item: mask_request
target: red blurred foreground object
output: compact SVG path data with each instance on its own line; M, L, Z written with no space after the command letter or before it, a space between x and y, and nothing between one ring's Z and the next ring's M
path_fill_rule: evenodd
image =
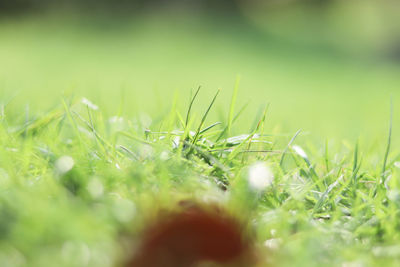
M252 266L250 258L250 242L239 222L215 206L209 207L205 207L197 205L190 205L181 211L162 216L152 225L144 231L141 244L135 256L126 266L133 267L178 267L209 266L205 264L236 266Z

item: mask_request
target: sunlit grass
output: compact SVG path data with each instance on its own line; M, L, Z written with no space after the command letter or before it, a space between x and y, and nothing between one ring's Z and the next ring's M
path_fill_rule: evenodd
M108 18L53 16L2 19L0 29L0 266L120 266L129 256L135 244L135 237L160 209L173 207L181 199L194 199L200 202L217 202L254 230L261 267L270 262L274 266L398 266L400 257L399 212L400 199L398 133L399 67L370 59L349 58L326 51L318 51L271 36L232 18L156 15L119 20Z
M1 143L0 196L0 261L2 266L117 266L127 258L133 245L129 240L159 208L173 206L178 200L187 199L220 203L250 225L256 234L257 246L262 256L260 266L271 262L279 266L351 266L356 263L365 266L397 266L399 253L398 215L399 195L398 150L393 148L382 143L366 151L367 146L359 145L331 149L328 141L326 147L316 150L297 140L299 133L286 136L272 135L263 129L267 113L261 113L251 130L238 129L236 123L244 119L235 104L236 92L221 124L207 118L213 111L214 98L207 107L197 103L195 93L188 112L173 105L155 121L148 117L107 117L100 106L87 99L66 98L54 109L39 116L28 114L24 120L8 115L9 107L5 105L0 130ZM228 136L229 131L240 132L246 135Z

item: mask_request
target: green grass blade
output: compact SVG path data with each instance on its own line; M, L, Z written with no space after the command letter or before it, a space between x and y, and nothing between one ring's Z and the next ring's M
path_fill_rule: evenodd
M301 132L301 130L298 130L291 139L288 144L283 151L282 154L279 165L283 170L283 162L286 154L288 150L297 137Z
M393 114L393 103L391 99L390 106L390 114L389 127L387 143L386 149L384 157L383 165L382 167L381 176L383 179L384 180L386 170L387 162L390 150L391 144L392 132Z
M237 77L234 88L231 100L229 111L228 120L227 130L227 134L229 137L231 133L231 129L234 117L234 111L237 98L239 85L240 81L240 77Z
M194 102L197 97L198 94L201 88L201 87L200 85L192 98L190 102L186 116L185 125L185 127L187 127L190 117L191 110Z
M201 129L207 117L209 112L214 104L217 97L220 92L220 90L219 89L213 98L211 102L203 116L201 120L195 135L193 139L192 144L195 144L197 141L199 137Z

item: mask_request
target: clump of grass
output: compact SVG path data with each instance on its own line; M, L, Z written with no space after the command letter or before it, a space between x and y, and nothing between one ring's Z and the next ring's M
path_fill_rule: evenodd
M288 137L276 136L264 132L267 109L263 111L252 129L235 129L235 122L243 118L243 108L235 111L236 89L225 122L208 122L208 116L218 99L216 94L205 108L195 105L198 89L191 99L186 113L182 113L175 106L157 122L151 122L148 117L134 116L130 118L118 116L107 117L99 107L90 102L64 99L58 108L39 114L8 115L7 106L2 111L0 127L0 266L117 266L126 260L133 245L131 237L137 235L145 222L151 219L160 207L168 207L182 199L192 199L202 202L218 203L241 220L246 221L256 234L255 246L261 251L260 265L285 266L398 266L400 254L400 216L399 152L391 148L391 129L385 153L383 145L364 152L365 144L357 143L353 148L345 147L335 150L327 146L316 150L305 142L299 131ZM231 136L233 129L242 135ZM196 110L203 110L200 116L196 116ZM279 148L281 142L288 144Z

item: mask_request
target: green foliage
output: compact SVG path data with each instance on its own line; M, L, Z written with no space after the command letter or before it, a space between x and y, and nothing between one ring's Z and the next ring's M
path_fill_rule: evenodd
M255 128L233 137L226 135L233 130L241 112L234 111L235 91L226 124L208 122L207 116L216 100L215 96L202 116L196 116L200 106L193 104L200 90L192 97L186 117L175 106L158 121L145 125L143 120L118 117L107 117L101 109L86 99L80 102L67 99L57 108L21 124L17 117L6 115L11 110L5 109L5 116L0 125L0 137L2 149L0 153L0 264L4 266L118 266L128 254L132 244L126 245L127 237L135 235L158 208L172 206L181 199L193 198L202 201L216 201L227 207L255 231L263 263L276 263L280 266L334 266L350 264L365 266L397 266L399 256L400 228L400 189L397 151L383 153L384 147L378 146L366 154L358 143L354 149L343 148L335 151L326 144L325 151L316 152L296 140L300 133L286 137L262 133L266 112L261 115ZM249 176L255 162L264 162L273 174L272 184L259 189L250 187ZM279 139L286 139L287 146L277 147Z
M0 266L120 266L134 245L135 237L160 209L172 207L182 199L217 202L226 207L254 231L262 263L270 262L274 266L398 266L400 255L400 224L399 141L396 137L399 121L396 111L400 78L398 66L385 63L371 64L371 59L359 60L299 45L293 45L229 18L156 15L147 17L108 19L58 16L3 19L0 26ZM204 86L188 98L187 88L200 81ZM388 95L393 95L393 118L389 120ZM229 90L238 71L242 77L239 91L239 78L233 91ZM87 97L95 102L70 96L70 92ZM222 88L217 95L213 88Z

